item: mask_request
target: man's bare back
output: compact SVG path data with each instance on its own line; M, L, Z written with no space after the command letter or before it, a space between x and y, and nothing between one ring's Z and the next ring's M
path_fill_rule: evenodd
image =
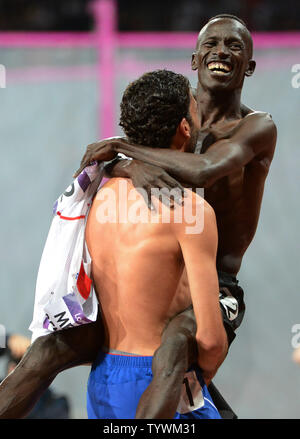
M118 179L112 179L101 188L93 203L89 216L86 229L86 239L92 259L92 272L99 300L103 313L103 318L107 331L106 346L117 350L151 356L160 344L161 334L168 320L191 304L191 298L188 292L178 300L176 290L184 265L178 241L170 229L171 224L163 224L157 213L155 214L159 223L150 222L147 224L117 223L108 222L102 225L97 218L103 204L103 191L112 190L115 195L117 205L119 210L130 209L139 202L141 209L147 210L143 198L134 188L130 181ZM134 201L127 198L130 191L138 198ZM120 183L122 188L126 187L127 197L124 193L120 196ZM163 205L161 209L168 209Z
M129 180L116 178L106 183L99 191L93 202L89 215L86 228L86 239L92 260L92 274L103 313L103 319L106 330L106 346L111 349L143 355L152 355L161 343L161 335L168 321L193 303L189 289L181 288L180 280L185 266L182 250L178 240L178 229L183 226L175 223L176 212L184 207L177 206L173 211L157 200L153 199L156 210L150 213L142 197ZM130 212L134 210L147 215L148 221L130 222ZM102 220L108 198L117 206L116 215L111 203L110 217L104 224ZM199 196L190 192L186 205L190 199L197 196L199 208L212 210ZM127 212L129 221L122 220L119 212ZM214 272L215 290L217 292L217 276ZM208 282L212 279L210 271L207 275ZM203 282L206 276L202 274Z

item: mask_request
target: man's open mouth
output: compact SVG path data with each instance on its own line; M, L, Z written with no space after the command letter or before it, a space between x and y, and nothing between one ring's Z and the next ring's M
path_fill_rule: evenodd
M221 75L230 73L232 71L232 67L230 64L222 62L218 62L214 61L209 63L208 64L208 69L213 72Z

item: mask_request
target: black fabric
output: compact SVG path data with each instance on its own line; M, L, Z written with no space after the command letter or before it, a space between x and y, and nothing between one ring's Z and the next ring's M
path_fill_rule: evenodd
M224 419L238 419L237 415L236 415L232 409L225 400L213 383L211 382L208 388L210 394L214 403L218 410L223 420Z
M222 314L224 326L228 337L228 341L229 347L236 336L235 331L240 325L244 317L245 311L244 292L242 288L238 285L239 283L236 277L222 271L218 271L219 284L220 304Z

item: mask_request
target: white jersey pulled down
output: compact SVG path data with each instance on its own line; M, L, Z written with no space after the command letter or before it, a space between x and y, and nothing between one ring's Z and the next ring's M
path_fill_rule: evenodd
M33 319L29 328L32 332L32 342L37 338L54 331L95 321L97 317L98 307L97 298L90 278L91 272L91 261L85 241L85 228L87 216L94 196L98 190L104 174L104 164L95 162L85 168L81 173L58 199L55 204L53 210L54 215L43 252L37 278Z

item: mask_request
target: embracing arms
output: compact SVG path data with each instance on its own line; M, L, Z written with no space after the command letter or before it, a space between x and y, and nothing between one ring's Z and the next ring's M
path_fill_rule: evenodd
M118 153L122 153L134 159L139 160L153 166L161 168L176 179L194 187L208 187L217 180L233 172L249 163L253 158L262 155L269 158L269 164L272 159L275 147L277 134L275 125L270 115L262 112L254 112L244 117L238 125L224 136L215 136L217 141L202 155L180 152L168 149L161 149L132 145L123 138L109 139L89 145L78 172L86 166L91 160L112 160ZM116 176L130 177L137 171L134 161L115 166L119 167L114 170Z

